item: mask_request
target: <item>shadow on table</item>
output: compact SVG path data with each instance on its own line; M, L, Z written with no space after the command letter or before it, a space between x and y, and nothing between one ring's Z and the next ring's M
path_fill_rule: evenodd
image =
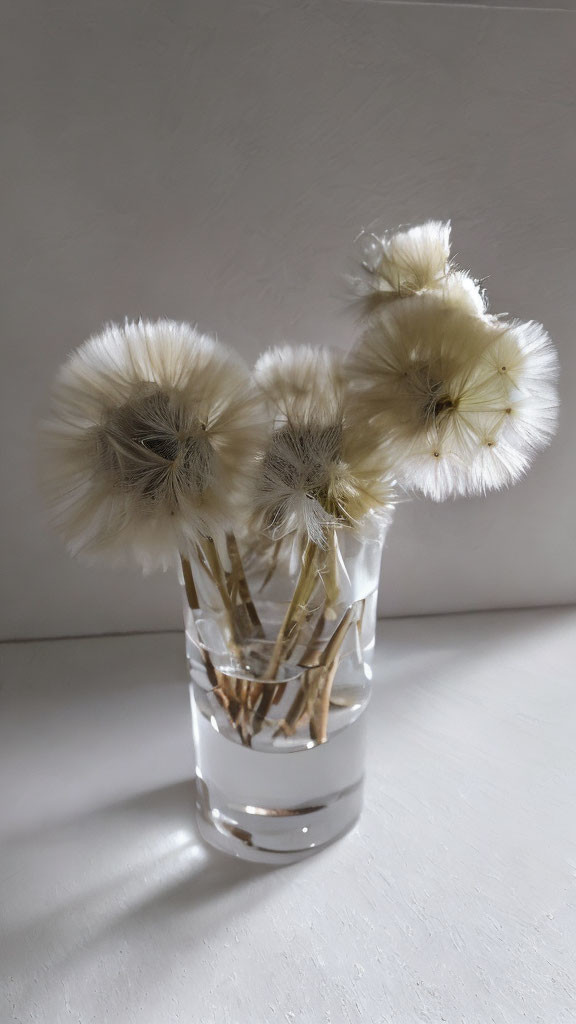
M266 898L281 882L282 870L230 858L206 845L196 831L194 812L194 783L188 779L148 792L142 793L18 836L4 850L3 877L13 874L14 888L1 931L4 949L2 968L21 1012L33 1002L40 976L57 979L87 971L90 976L104 971L103 962L127 950L139 950L147 957L153 949L156 975L169 968L169 950L174 943L191 951L230 923L231 908L238 914Z

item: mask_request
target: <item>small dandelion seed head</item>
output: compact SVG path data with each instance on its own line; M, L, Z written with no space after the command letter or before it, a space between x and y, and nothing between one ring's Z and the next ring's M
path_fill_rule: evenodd
M467 273L455 268L450 257L450 223L430 221L421 225L389 232L364 231L359 238L360 263L365 276L361 279L354 279L350 282L357 297L356 302L362 317L369 317L392 302L430 292L438 293L448 305L464 309L471 314L483 316L485 312L485 302L481 290Z
M375 512L384 520L389 518L392 502L392 486L364 421L359 432L347 415L347 390L342 358L338 352L307 346L282 347L268 351L256 364L256 378L268 403L273 429L256 467L254 483L249 500L255 511L253 522L255 529L264 529L274 540L295 532L322 546L326 543L327 530L346 526L360 530L368 515Z

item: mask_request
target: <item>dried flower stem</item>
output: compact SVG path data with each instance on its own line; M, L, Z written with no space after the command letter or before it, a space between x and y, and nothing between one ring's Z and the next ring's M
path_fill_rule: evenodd
M319 645L320 638L325 627L326 619L326 607L324 607L318 618L308 645L299 663L303 667L313 667L318 665L321 652Z
M191 611L198 610L199 606L198 596L189 560L181 555L181 564L183 575L185 591L189 607ZM220 685L220 679L208 652L204 647L199 647L200 651L206 670L209 680L214 689L218 689Z
M276 731L275 735L292 735L307 714L311 720L310 727L311 737L319 743L327 742L327 723L332 685L339 664L340 652L349 628L356 614L356 605L351 605L346 611L329 640L324 650L319 654L317 663L304 673L301 685L281 725Z
M326 742L327 738L327 727L331 692L334 679L339 663L339 657L337 656L331 666L325 673L325 677L321 686L317 703L312 715L310 725L310 736L319 744Z
M225 573L213 538L206 536L198 547L198 551L202 565L214 584L219 594L230 631L233 648L233 653L237 655L241 639L235 607L231 599Z
M317 742L322 743L326 742L327 736L327 727L331 690L339 662L341 649L347 633L356 613L356 605L351 605L346 611L338 626L332 635L321 657L321 663L325 671L325 676L320 696L320 705L317 711L313 716Z
M264 674L265 679L274 680L286 655L286 646L289 641L296 641L303 621L308 611L308 605L317 583L318 569L317 565L320 549L316 543L308 541L304 552L300 574L292 598L277 636L271 657ZM255 710L253 731L256 735L262 728L265 718L277 695L279 685L284 692L283 684L265 683Z
M199 647L209 681L216 697L230 718L231 722L237 729L243 743L250 745L250 740L246 738L240 720L243 709L243 703L238 692L239 686L239 681L216 669L207 650L202 646ZM190 561L182 556L181 561L185 587L188 603L191 610L196 610L200 607ZM208 546L208 550L216 557L212 560L213 568L210 576L221 594L219 583L222 579L223 571L215 547ZM233 615L229 614L229 624L232 632L235 624Z
M259 592L262 593L272 578L277 568L281 549L284 538L280 538L275 542L270 561L268 570L264 579L259 588Z
M318 561L320 550L316 543L309 541L306 546L303 556L302 565L293 595L277 637L271 658L266 671L266 678L274 679L285 656L285 650L287 642L294 638L294 630L297 630L306 614L308 606L317 582L318 572Z
M316 699L321 678L321 674L318 667L312 667L303 674L302 682L285 717L274 733L274 738L284 735L288 736L293 735L304 716L311 713L312 707Z
M249 586L244 569L241 555L235 535L231 532L227 537L227 547L232 567L232 576L240 598L241 606L245 610L249 625L254 636L264 638L264 631L256 607L252 598Z
M215 668L209 653L203 646L199 646L200 652L209 682L217 699L226 712L230 714L230 695L227 684L227 678ZM190 562L187 558L181 555L181 561L185 590L189 607L192 612L199 609L199 600Z

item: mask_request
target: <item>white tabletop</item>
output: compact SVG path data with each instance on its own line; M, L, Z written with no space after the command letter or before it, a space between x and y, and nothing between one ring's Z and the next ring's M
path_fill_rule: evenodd
M229 859L200 843L193 817L193 761L182 637L164 634L7 644L0 649L3 678L0 703L2 809L0 1019L3 1024L269 1024L522 1024L572 1024L576 1018L576 669L576 610L566 608L397 620L381 622L373 699L365 812L357 829L330 849L298 865L273 870Z

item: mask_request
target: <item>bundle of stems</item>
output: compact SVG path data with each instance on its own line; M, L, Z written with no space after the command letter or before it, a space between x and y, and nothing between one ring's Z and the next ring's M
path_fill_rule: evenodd
M275 736L292 736L303 723L309 722L310 737L317 742L326 742L331 690L345 639L351 627L360 618L362 602L357 602L344 609L338 621L336 610L338 599L335 552L338 541L333 527L327 551L309 540L302 554L300 571L283 619L274 639L270 656L257 665L250 647L259 652L258 641L264 639L264 630L251 594L238 544L233 535L228 535L228 548L233 554L231 571L225 572L213 543L199 545L194 559L182 558L182 573L188 605L192 614L202 610L194 574L205 573L218 593L226 623L228 647L238 674L217 667L209 650L200 643L199 648L205 670L214 695L225 711L243 744L250 746L253 738L267 725L273 727ZM301 650L297 664L300 669L298 688L283 718L268 722L267 717L273 705L282 700L287 684L282 678L282 670L300 644ZM302 644L302 634L315 615L316 620L307 644ZM335 626L326 639L326 627L332 620Z

